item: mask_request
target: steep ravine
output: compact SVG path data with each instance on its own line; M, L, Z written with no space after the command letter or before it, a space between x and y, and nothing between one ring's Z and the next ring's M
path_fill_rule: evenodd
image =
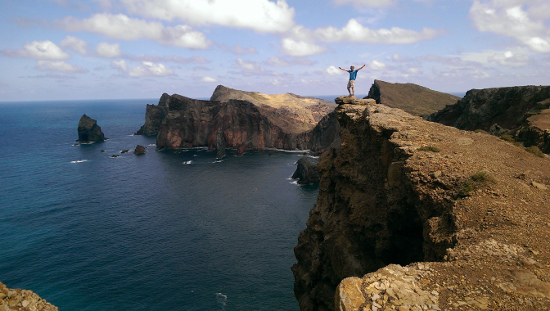
M340 125L341 147L331 149L322 155L318 164L321 174L318 201L311 211L307 226L300 234L295 251L297 262L292 268L295 278L295 292L302 310L342 310L419 310L448 310L513 309L527 303L533 310L550 307L550 276L548 268L550 253L550 225L547 221L549 206L550 163L491 135L464 131L423 120L397 109L372 105L340 105L335 112Z

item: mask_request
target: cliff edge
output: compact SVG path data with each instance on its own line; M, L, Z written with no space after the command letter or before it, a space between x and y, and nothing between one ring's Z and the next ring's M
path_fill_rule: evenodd
M295 293L302 310L540 310L550 308L550 223L548 219L550 192L550 160L537 157L521 148L488 134L465 131L424 120L400 110L380 105L343 105L337 107L335 113L340 125L341 147L329 150L320 157L318 165L321 175L318 199L310 214L306 229L301 232L295 250L297 262L292 268L295 278Z

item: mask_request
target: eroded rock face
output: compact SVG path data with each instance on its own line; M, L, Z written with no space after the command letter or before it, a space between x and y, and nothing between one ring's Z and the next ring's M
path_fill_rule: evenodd
M392 310L416 308L420 310L463 310L538 309L550 309L550 268L550 227L547 217L549 210L550 165L548 161L488 134L463 131L436 123L381 105L344 105L334 110L340 125L341 149L332 148L321 156L317 165L321 172L318 201L311 211L307 226L300 234L295 251L297 262L292 268L295 278L295 293L302 310Z
M34 310L47 311L56 311L59 309L52 305L45 300L40 297L35 293L29 290L15 289L10 289L5 286L1 281L0 284L0 310L13 310L30 311Z
M158 105L147 105L146 109L145 118L145 122L143 126L136 132L136 135L153 136L158 134L160 126L166 115L168 111L168 107L170 99L170 97L167 93L163 93L159 101Z
M497 135L508 134L528 146L537 146L546 153L550 153L550 118L550 86L520 86L516 87L491 88L478 90L474 89L467 92L463 99L450 106L429 116L428 120L436 122L466 130L483 130ZM498 131L494 131L496 127Z
M84 114L81 118L78 124L78 142L82 143L103 142L105 139L104 134L101 129L101 128L97 123L97 121L91 118Z
M200 146L207 146L211 150L217 149L222 141L226 148L250 150L254 149L275 148L290 150L297 149L307 149L307 143L308 137L286 132L281 128L273 123L261 113L257 106L249 102L238 100L230 100L226 104L215 101L205 101L192 99L177 95L172 95L169 105L169 111L162 123L157 138L157 148L164 149L190 148Z

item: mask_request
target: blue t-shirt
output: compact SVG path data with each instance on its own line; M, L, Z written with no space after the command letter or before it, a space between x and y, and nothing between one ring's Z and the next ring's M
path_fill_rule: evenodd
M348 70L349 74L350 72L350 76L349 80L355 80L357 75L358 70L353 70L355 71Z

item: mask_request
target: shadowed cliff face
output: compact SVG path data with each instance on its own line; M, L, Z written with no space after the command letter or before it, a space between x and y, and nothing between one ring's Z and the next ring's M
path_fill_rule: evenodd
M78 132L78 142L82 143L99 142L104 142L105 138L100 126L98 125L96 120L91 118L84 114L79 121L77 130Z
M550 153L550 137L548 133L550 129L550 123L548 117L550 113L550 86L521 86L475 90L471 90L457 103L430 115L428 119L432 121L466 130L476 130L480 129L498 135L506 134L510 135L527 146L537 146L546 153Z
M138 135L153 136L158 134L161 125L168 112L168 105L170 100L170 96L166 93L163 93L159 101L158 105L147 105L146 109L145 118L145 124L135 133Z
M297 262L292 268L295 278L295 293L302 310L360 310L360 307L395 310L400 306L422 310L439 310L522 309L527 302L532 310L550 308L549 260L550 256L550 228L547 218L550 207L550 167L548 160L539 158L513 145L487 134L463 131L414 117L400 110L380 105L344 105L334 110L340 125L341 147L332 149L322 155L318 165L321 174L318 201L311 211L307 226L300 234L295 251Z

